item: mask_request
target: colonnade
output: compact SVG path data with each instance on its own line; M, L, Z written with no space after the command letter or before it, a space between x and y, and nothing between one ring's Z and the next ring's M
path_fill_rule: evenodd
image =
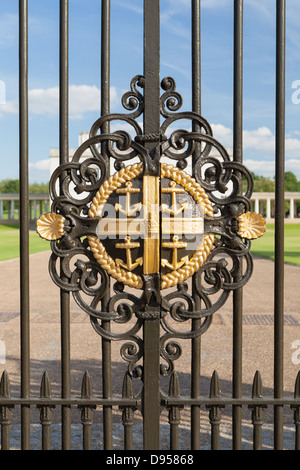
M275 208L275 197L274 193L255 192L252 196L251 200L252 204L252 210L260 214L267 219L270 219L274 218ZM0 193L0 221L18 221L19 217L19 194L12 194ZM34 221L39 218L40 215L50 210L51 203L48 194L29 194L29 208L30 220ZM288 202L287 207L286 218L291 219L300 218L300 213L297 213L297 201L300 201L300 192L287 192L284 199Z
M274 218L275 212L275 194L273 193L257 192L253 194L251 200L252 204L252 208L255 212L259 213L267 219L271 219ZM285 192L285 200L287 203L286 218L291 219L300 218L300 209L298 214L296 201L300 201L300 192Z
M0 193L0 221L4 222L17 222L19 219L19 195L17 194ZM29 194L29 218L33 221L38 219L41 214L46 212L50 210L50 199L48 194Z

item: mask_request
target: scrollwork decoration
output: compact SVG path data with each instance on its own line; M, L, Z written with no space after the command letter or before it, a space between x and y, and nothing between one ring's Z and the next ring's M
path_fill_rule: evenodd
M250 202L253 186L251 174L242 164L232 160L224 147L214 138L210 124L201 116L193 112L181 112L183 101L173 78L167 77L162 80L161 110L162 122L159 136L146 136L137 121L144 111L143 89L145 84L143 76L137 75L131 81L130 90L123 95L122 104L127 113L108 114L101 117L92 125L88 139L78 147L71 161L59 166L53 173L50 183L51 209L53 214L39 221L40 231L48 224L52 253L49 263L50 274L54 282L61 288L72 293L76 302L90 317L92 326L99 335L113 341L123 341L121 356L128 364L128 370L131 375L142 377L142 366L137 364L143 356L143 342L140 335L144 320L159 317L164 333L161 338L162 375L170 375L174 369L174 362L181 355L181 347L174 339L192 339L203 334L211 324L214 313L222 307L232 291L245 285L251 276L253 265L250 250L252 234L263 234L262 219L249 215L251 210ZM172 179L186 190L196 192L195 200L205 200L204 227L204 244L199 253L201 260L197 262L192 272L173 282L169 275L165 286L150 276L141 277L135 287L135 293L127 292L121 274L114 285L114 293L107 304L103 304L104 295L109 285L110 272L106 265L99 263L93 249L93 243L100 243L96 235L96 226L102 214L98 206L103 208L108 196L104 191L109 182L114 184L109 174L112 161L117 172L127 174L129 170L124 164L134 158L139 161L129 168L137 172L131 177L147 175L155 163L143 144L150 139L159 140L157 155L177 162L176 166L161 164L162 176ZM188 161L193 155L193 175L180 182L176 175L188 165ZM107 131L112 123L120 121L131 129L130 133L121 129L115 132ZM111 321L123 328L122 332L113 332L103 327L102 321ZM195 319L201 320L197 329L189 327L186 331L175 327L173 323L189 325ZM190 293L186 281L190 274L194 276L194 292ZM154 295L159 309L149 309L149 299ZM168 287L174 290L162 296L159 289ZM182 124L174 130L179 122L188 122L190 129L184 129ZM58 235L53 234L53 226L59 226ZM104 199L102 204L98 202L94 212L96 198ZM126 272L125 276L136 276L130 272ZM87 149L91 154L86 157Z

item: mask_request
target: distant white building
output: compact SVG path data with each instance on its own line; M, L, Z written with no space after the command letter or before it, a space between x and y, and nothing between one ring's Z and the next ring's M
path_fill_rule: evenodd
M54 148L50 148L50 155L49 153L50 161L50 177L55 170L59 165L59 148ZM77 148L73 147L69 147L69 161L71 161L76 151L80 145L82 145L85 141L89 139L89 132L84 131L79 134L78 141L78 146ZM88 158L94 157L91 151L88 147L82 155L80 160L81 162ZM114 159L111 159L111 169L110 167L111 174L115 173L114 163ZM136 157L130 161L132 163L140 160Z
M51 148L50 149L50 156L49 154L50 162L50 177L54 171L59 165L59 148L53 148L55 147ZM89 138L89 132L84 131L79 134L78 142L78 146L79 146ZM69 148L69 158L71 162L71 160L77 148L73 147ZM84 153L82 158L84 159L92 156L90 149L87 149Z
M272 219L274 216L274 203L275 195L272 193L253 193L252 198L253 211L263 214L267 219ZM285 195L285 200L289 201L290 205L288 214L286 214L286 217L293 219L298 216L296 209L296 202L300 200L300 193L292 193L287 192ZM59 148L50 148L50 176L53 172L59 165ZM79 134L78 145L79 146L89 138L89 132L84 131ZM82 160L93 156L89 148L82 154ZM188 159L188 164L184 171L190 174L191 168L191 156ZM69 156L70 162L77 148L69 148ZM232 159L232 148L226 148L227 151ZM111 165L111 173L115 172L112 160ZM166 159L169 164L171 159ZM163 157L162 159L163 163L165 160ZM137 161L136 157L133 161ZM228 190L230 193L230 186ZM0 201L1 205L4 203ZM176 163L174 160L174 166Z
M50 177L54 171L59 165L59 148L51 148L50 151ZM78 146L85 142L89 137L89 132L84 131L79 134L78 141ZM89 148L82 154L82 161L87 158L89 158L93 156ZM188 160L188 164L184 171L190 174L191 170L191 156L186 160ZM70 162L74 154L77 149L78 148L72 147L69 150L69 156ZM232 148L228 148L226 149L230 156L232 156ZM170 159L166 159L165 160L163 156L162 162L166 162L170 164ZM111 172L114 173L115 171L112 160ZM138 161L135 157L131 162ZM174 166L176 163L174 160Z
M50 149L50 177L52 174L59 165L59 148L54 148L54 147ZM83 144L89 137L89 132L84 131L79 134L78 141L78 146L77 148L73 147L69 148L69 161L71 161L74 155L78 147ZM92 153L89 148L82 154L81 161L83 161L87 158L93 157ZM187 160L188 165L184 170L186 173L191 174L191 165L192 161L191 157L188 157ZM165 163L172 164L172 159L162 157L162 162ZM114 168L114 159L112 159L111 164L111 168L110 170L112 175L116 171ZM226 150L232 159L232 148L227 148ZM130 161L130 164L140 160L136 157ZM217 156L217 154L215 155L212 152L211 156ZM176 165L175 159L173 164ZM125 164L128 164L125 160Z

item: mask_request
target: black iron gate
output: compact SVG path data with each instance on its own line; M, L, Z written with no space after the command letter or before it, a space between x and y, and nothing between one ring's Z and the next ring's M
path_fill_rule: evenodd
M38 219L37 228L40 235L51 242L52 253L49 268L52 279L60 288L61 310L61 398L51 398L48 374L43 375L40 399L31 398L30 387L29 257L28 250L28 24L27 0L20 0L20 127L21 289L21 398L10 397L9 382L6 372L2 376L0 396L2 450L10 447L9 433L12 408L20 406L22 449L30 449L30 414L33 407L41 409L42 449L51 449L51 408L61 406L62 449L71 449L71 409L78 406L81 410L83 449L90 449L93 415L99 409L103 414L103 449L113 449L113 406L121 409L124 428L124 449L134 449L133 429L137 412L143 418L143 449L161 449L160 424L162 410L169 410L170 449L178 449L181 411L190 407L190 450L201 449L200 418L201 407L209 410L212 450L220 447L221 409L232 409L232 449L242 449L242 409L249 408L252 414L254 450L262 447L263 409L274 405L274 449L283 447L283 408L285 404L294 410L295 446L299 450L299 379L296 383L295 398L289 399L283 397L283 310L284 138L285 0L277 0L276 189L274 352L274 396L263 396L259 372L255 376L252 397L242 396L242 290L252 274L251 239L261 236L266 228L261 215L251 212L252 177L243 165L242 112L243 79L243 0L234 0L234 146L232 160L220 142L214 139L210 125L201 115L200 0L192 0L191 48L192 54L192 111L182 112L182 98L172 77L160 78L160 0L144 0L144 74L131 79L130 90L123 97L124 114L111 114L109 102L110 78L110 0L102 0L101 116L91 127L88 140L81 145L69 162L68 123L68 0L60 0L60 165L52 175L50 186L52 210ZM213 316L225 303L233 292L233 344L232 397L221 397L217 372L212 377L210 397L201 395L201 337L211 325ZM89 374L84 375L81 398L71 396L70 374L70 294L89 317L93 328L102 340L102 397L92 396ZM191 370L190 393L182 396L176 367L182 348L177 339L191 342ZM111 342L120 342L120 356L128 365L123 381L122 398L112 394L111 361ZM121 130L111 133L110 128L113 121L125 121L132 130L130 134ZM162 392L161 377L169 379L169 392ZM175 127L184 120L191 124L192 131ZM81 157L88 147L93 155L85 161ZM116 332L112 327L115 323L121 328ZM143 116L143 126L136 120Z

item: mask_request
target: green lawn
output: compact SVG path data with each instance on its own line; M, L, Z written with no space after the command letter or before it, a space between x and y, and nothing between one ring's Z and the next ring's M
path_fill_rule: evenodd
M285 262L293 264L300 265L300 224L285 224L284 232L285 240ZM274 259L274 224L267 224L267 230L262 237L256 240L252 241L251 249L251 253L261 256L269 258Z
M7 260L19 257L19 228L15 226L5 225L0 225L0 261ZM48 250L50 249L50 244L48 241L42 240L36 232L30 230L29 237L29 250L30 254Z
M19 257L19 232L18 227L12 226L0 225L0 261ZM285 262L300 265L300 224L285 224ZM268 224L266 233L259 239L252 241L251 253L264 257L274 259L274 225ZM44 240L42 240L36 232L32 231L29 236L29 248L30 254L36 253L42 251L50 250L50 243Z

